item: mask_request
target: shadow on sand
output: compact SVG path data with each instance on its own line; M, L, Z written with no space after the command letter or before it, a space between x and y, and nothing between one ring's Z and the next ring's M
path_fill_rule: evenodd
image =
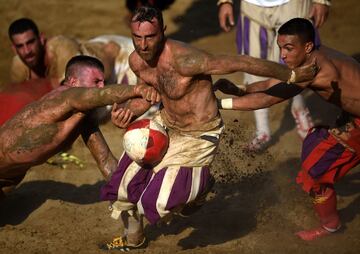
M218 0L198 0L193 3L186 11L184 15L173 17L172 18L175 23L179 25L179 29L176 31L168 35L168 37L177 40L189 43L190 42L195 41L201 38L221 33L222 31L219 25L218 18L218 9L216 4ZM234 13L236 20L239 10L239 1L235 1L234 9Z
M102 180L93 185L82 185L79 187L72 184L46 180L48 181L36 181L26 182L22 184L14 191L7 196L0 204L0 227L1 227L7 224L16 225L22 223L30 214L41 206L48 199L64 201L79 204L88 204L100 202L99 193L100 188L104 183Z

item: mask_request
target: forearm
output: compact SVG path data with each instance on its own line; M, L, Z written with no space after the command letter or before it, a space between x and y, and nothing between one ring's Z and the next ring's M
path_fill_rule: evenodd
M138 117L145 113L151 106L151 105L149 102L142 98L136 98L128 100L124 106L126 108L130 109L133 113L134 115Z
M131 98L138 96L134 91L134 86L111 85L104 88L73 88L66 90L63 94L64 99L73 110L82 111L86 111L97 107L109 105L116 103L120 104Z
M116 171L117 165L117 160L112 153L109 148L101 132L97 128L97 131L93 132L88 130L84 130L82 134L83 139L85 143L89 149L98 166L99 170L106 180L110 179L112 172Z
M289 80L291 76L291 70L284 65L276 63L271 61L255 58L249 56L243 55L232 56L226 55L221 56L217 56L209 60L207 68L211 73L208 74L227 74L239 71L259 76L270 77L285 81Z
M260 82L256 82L246 85L245 88L246 88L245 91L247 93L252 93L256 92L263 91L269 88L270 86L269 82L265 81L258 81Z
M250 111L259 109L263 108L267 108L281 101L274 99L274 97L266 95L267 94L261 93L253 93L240 97L229 98L223 99L218 99L218 105L219 109L230 110Z

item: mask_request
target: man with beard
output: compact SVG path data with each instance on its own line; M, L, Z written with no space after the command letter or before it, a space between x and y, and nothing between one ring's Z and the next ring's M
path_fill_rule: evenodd
M19 82L39 78L49 78L54 88L58 87L64 78L66 64L72 57L80 54L79 44L74 40L64 36L56 36L47 40L43 34L39 32L38 28L32 20L27 18L22 18L14 21L9 27L8 34L12 44L12 47L16 55L13 59L11 67L10 76L12 82Z
M312 79L315 69L312 65L305 68L292 71L283 65L246 56L213 55L180 42L165 38L164 34L165 28L161 12L157 9L149 7L140 7L135 12L131 22L132 37L135 50L130 56L129 60L130 66L138 78L140 84L145 84L155 88L160 94L163 107L152 119L166 128L170 140L168 150L161 162L150 169L138 165L125 154L120 159L117 171L112 175L111 180L102 188L101 199L111 201L112 217L116 219L120 217L124 226L123 236L116 238L105 247L109 249L118 249L125 250L142 247L145 241L143 230L143 215L152 224L169 219L173 213L188 214L189 211L201 206L214 181L210 173L210 166L219 143L219 139L223 129L223 123L217 107L216 98L213 91L211 75L232 73L238 71L244 71L259 75L275 77L286 81L292 76L291 81ZM136 115L140 115L142 110L146 110L150 106L137 99L133 99L128 105ZM113 122L121 127L121 119L113 115Z

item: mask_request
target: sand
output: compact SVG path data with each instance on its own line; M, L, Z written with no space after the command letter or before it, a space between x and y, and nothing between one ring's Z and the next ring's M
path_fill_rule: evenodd
M204 207L188 219L176 218L167 226L145 226L149 242L147 248L133 253L327 253L360 253L360 167L354 168L336 187L338 194L338 205L344 229L334 235L309 243L297 239L293 234L304 228L311 228L318 223L311 207L311 201L294 182L300 163L301 141L294 130L295 125L290 112L290 104L286 102L273 107L270 112L270 125L273 132L273 140L270 147L262 154L245 154L242 149L254 131L253 113L249 112L222 112L226 128L213 168L217 182ZM84 169L69 164L65 169L45 164L32 168L23 181L0 205L0 253L102 253L98 246L119 234L121 227L120 223L110 218L108 203L99 201L99 191L104 182L93 159L81 140L77 140L70 152L85 161ZM34 19L47 37L62 34L82 39L86 39L103 34L131 35L124 21L126 13L123 1L117 0L96 1L16 0L0 0L0 38L2 42L0 64L0 85L9 83L8 69L12 54L6 30L12 20L25 16ZM185 41L195 46L213 53L235 53L234 32L221 33L217 21L217 11L214 0L177 0L164 14L169 37ZM329 20L320 31L323 43L351 55L359 53L360 37L358 33L360 6L356 0L334 1ZM316 123L331 123L338 111L332 106L323 102L311 92L305 92L305 97ZM118 157L122 154L121 141L122 131L108 123L100 127L114 153ZM241 73L226 76L241 85Z

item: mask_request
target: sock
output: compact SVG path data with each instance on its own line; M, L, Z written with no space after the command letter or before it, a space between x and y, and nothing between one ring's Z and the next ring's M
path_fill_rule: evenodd
M256 124L256 135L258 136L262 134L266 134L266 135L270 136L270 131L268 117L268 108L263 109L255 110L254 112Z
M329 231L330 232L334 232L339 229L340 225L341 225L340 220L337 209L337 203L336 194L335 190L331 187L323 187L320 191L320 193L316 193L315 195L314 202L314 209L320 220L322 227Z

